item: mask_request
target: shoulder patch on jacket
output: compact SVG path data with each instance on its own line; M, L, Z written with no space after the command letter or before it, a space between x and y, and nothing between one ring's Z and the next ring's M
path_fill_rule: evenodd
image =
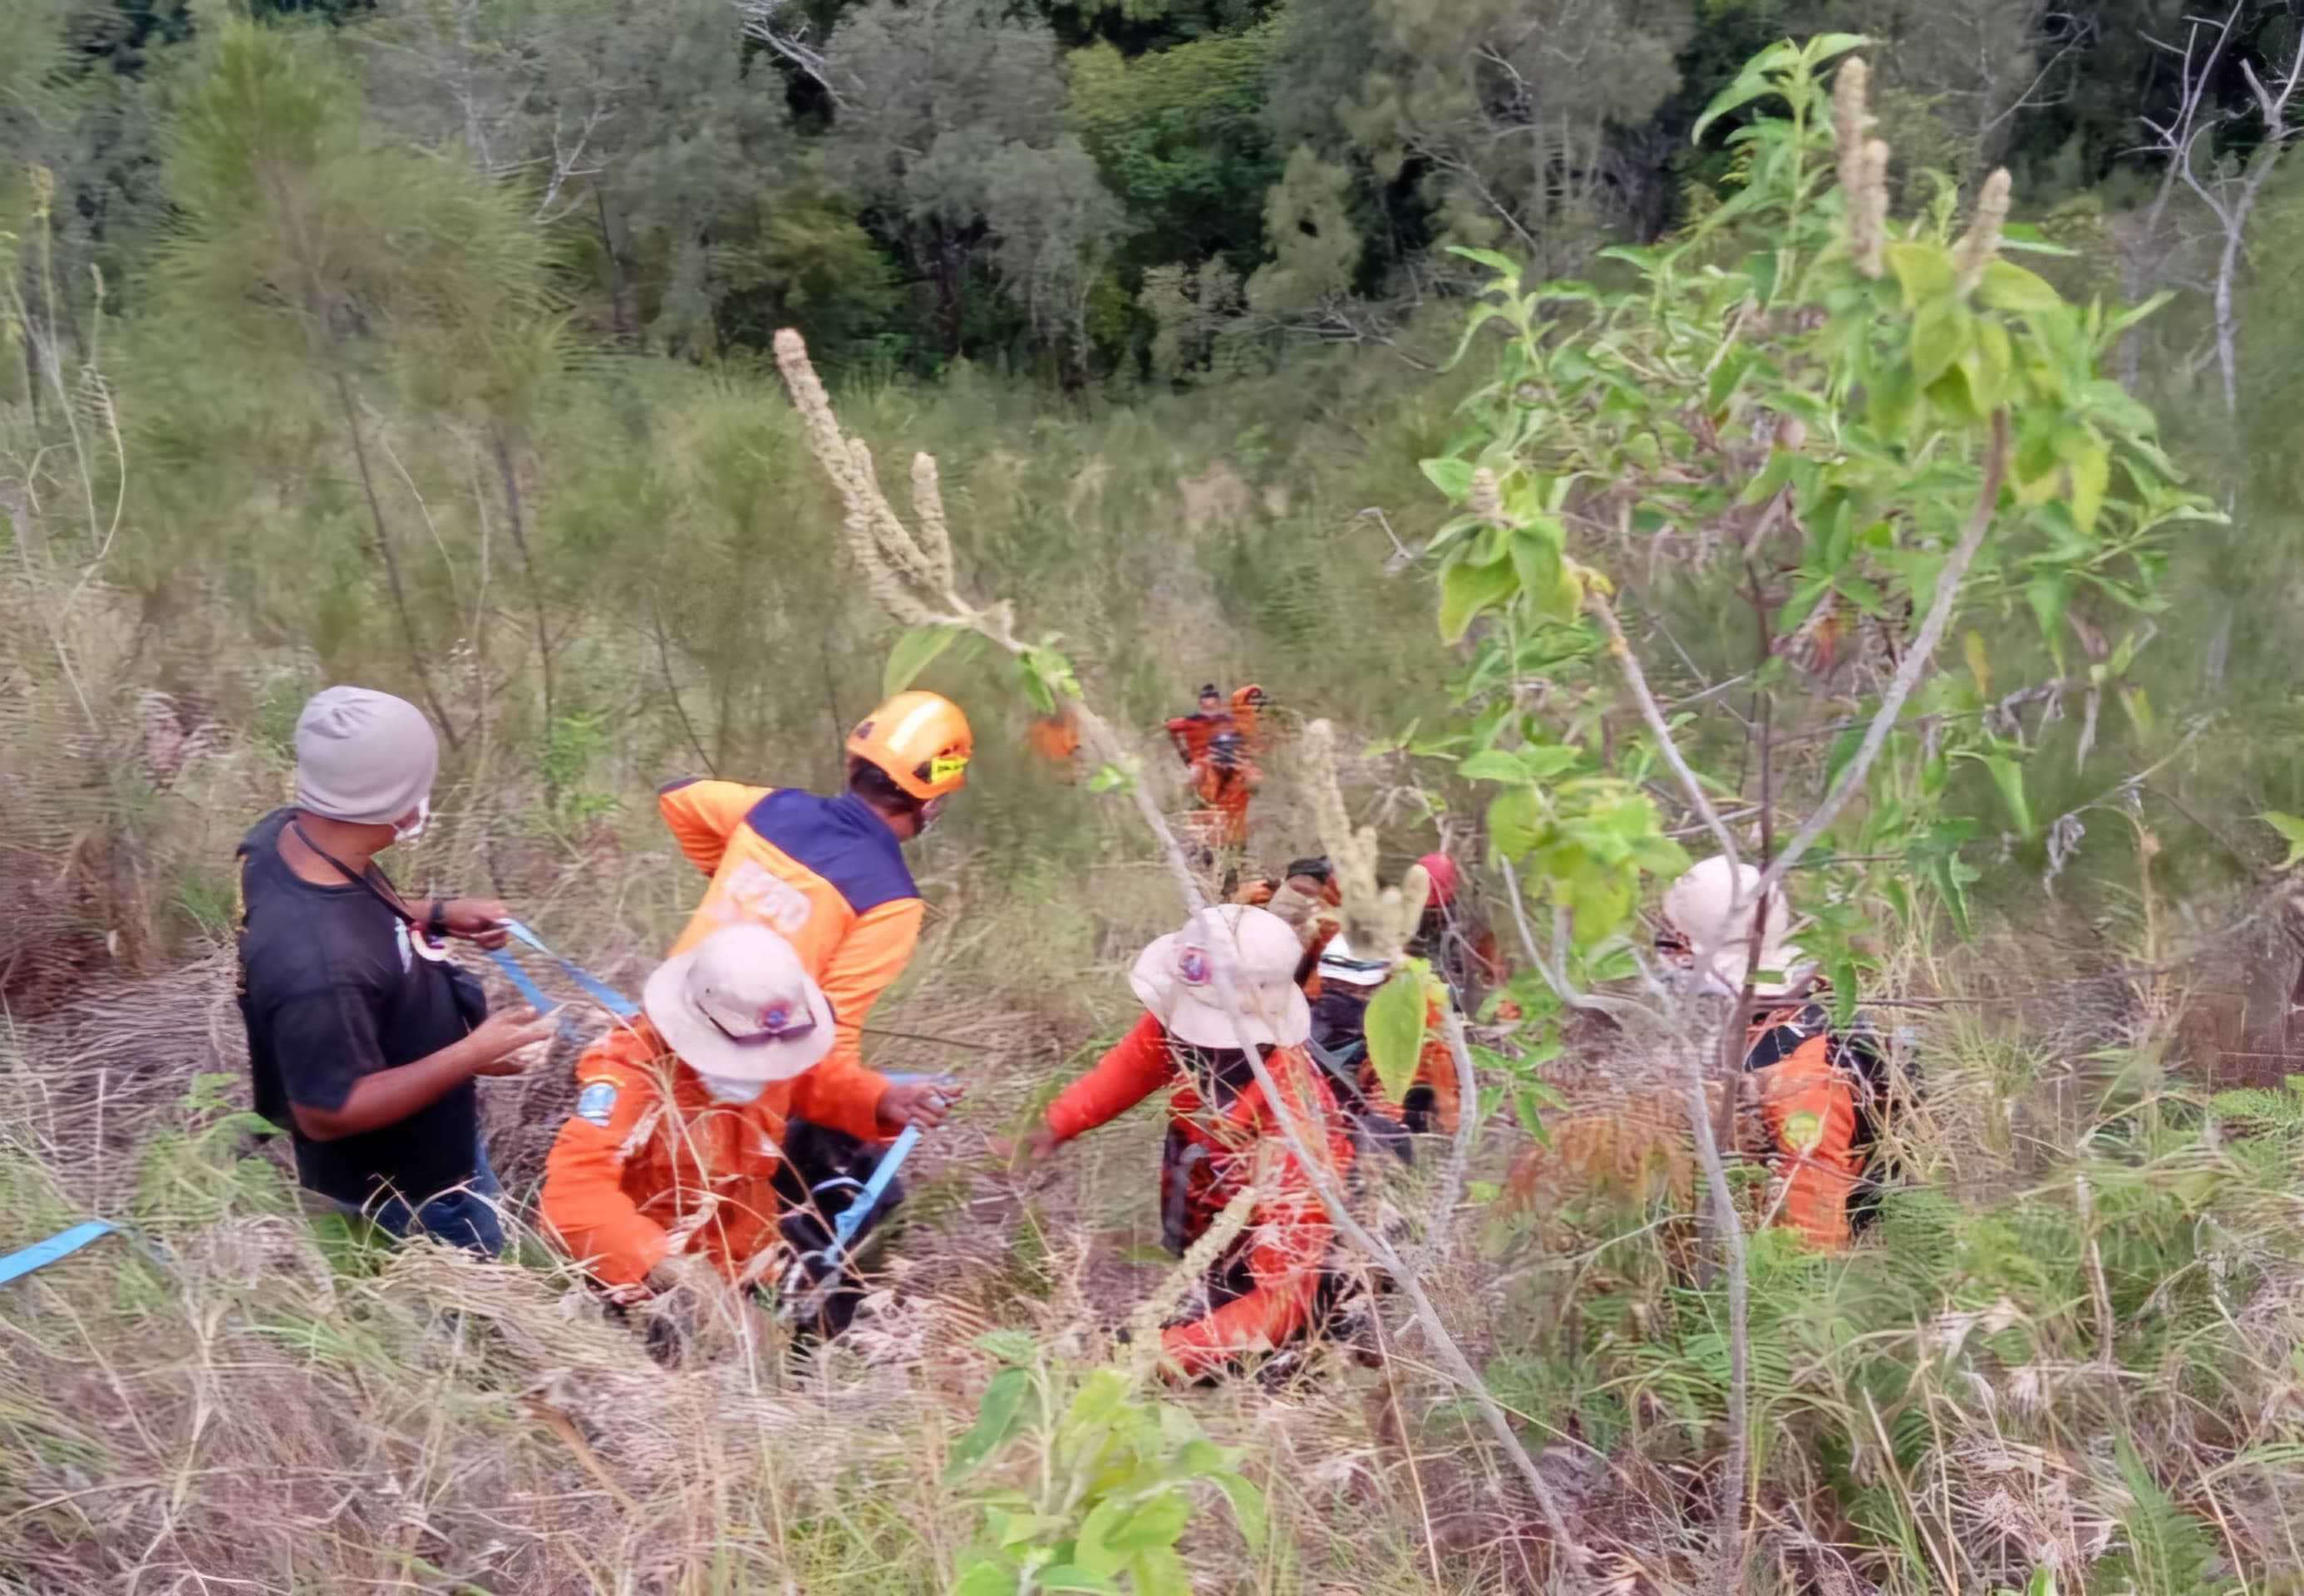
M619 1094L617 1085L608 1081L594 1081L585 1085L580 1093L575 1108L576 1116L597 1127L606 1128L610 1123Z
M746 823L756 835L830 884L859 916L888 903L919 897L895 835L862 801L849 794L830 799L799 789L781 789L760 800L746 816Z

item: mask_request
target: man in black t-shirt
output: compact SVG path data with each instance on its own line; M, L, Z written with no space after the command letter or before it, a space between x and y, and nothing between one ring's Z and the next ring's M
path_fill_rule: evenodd
M504 1244L493 1201L498 1188L479 1142L475 1076L520 1073L519 1052L553 1034L554 1022L524 1008L489 1017L479 984L447 960L442 940L451 936L501 947L507 909L491 899L403 899L372 861L377 853L423 829L437 767L436 739L421 713L402 700L368 690L335 686L314 697L297 723L297 802L262 819L240 844L239 1000L249 1037L256 1109L292 1134L301 1184L345 1208L364 1211L396 1236L413 1229L491 1254Z

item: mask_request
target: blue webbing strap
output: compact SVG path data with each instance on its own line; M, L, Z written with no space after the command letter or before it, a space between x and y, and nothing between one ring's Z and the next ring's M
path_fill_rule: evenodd
M91 1219L44 1240L0 1258L0 1286L62 1259L117 1228L110 1222Z
M620 1019L632 1019L641 1013L637 1006L580 966L555 953L530 929L518 920L508 920L504 926L511 935L531 948L557 964L585 993Z

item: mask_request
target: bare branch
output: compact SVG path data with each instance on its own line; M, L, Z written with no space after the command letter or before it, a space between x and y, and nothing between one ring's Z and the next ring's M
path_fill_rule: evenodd
M1736 844L1681 751L1612 605L1596 590L1588 591L1587 603L1602 620L1610 638L1610 650L1625 677L1650 731L1698 816L1701 819L1732 866L1741 859Z

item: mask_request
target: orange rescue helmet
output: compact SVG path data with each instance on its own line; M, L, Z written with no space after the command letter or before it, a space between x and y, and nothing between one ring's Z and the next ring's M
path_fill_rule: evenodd
M887 700L855 727L845 745L846 754L876 766L910 796L926 802L955 792L966 785L966 768L973 754L973 737L967 718L956 704L936 693L910 690Z

